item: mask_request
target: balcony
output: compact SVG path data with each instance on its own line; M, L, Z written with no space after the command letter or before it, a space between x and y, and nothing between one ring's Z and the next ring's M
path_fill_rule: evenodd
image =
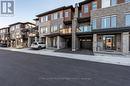
M77 29L77 33L80 33L91 32L92 30L91 26L81 26Z
M67 28L63 29L60 29L60 34L65 34L65 35L73 33L72 32L72 28Z

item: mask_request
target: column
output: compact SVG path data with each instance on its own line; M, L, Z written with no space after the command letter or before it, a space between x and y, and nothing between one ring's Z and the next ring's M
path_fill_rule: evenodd
M93 52L96 52L97 50L97 34L93 34Z
M46 37L46 48L52 47L51 46L51 41L49 37Z
M75 10L74 19L72 21L72 51L76 51L78 48L78 39L76 33L78 26L78 20L77 19L79 14L78 9L78 4L75 4Z
M31 45L31 37L28 37L28 47L32 46Z
M125 54L129 53L129 32L123 32L121 36L122 40L122 52Z

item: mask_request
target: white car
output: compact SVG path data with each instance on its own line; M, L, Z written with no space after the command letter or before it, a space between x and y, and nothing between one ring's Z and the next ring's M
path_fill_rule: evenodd
M46 45L42 42L35 42L31 44L31 48L34 49L45 49L46 47Z

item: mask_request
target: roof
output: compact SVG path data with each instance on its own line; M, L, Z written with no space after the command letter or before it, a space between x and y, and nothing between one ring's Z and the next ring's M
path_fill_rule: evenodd
M65 6L51 10L52 11L48 11L37 15L35 16L39 17L52 13L62 10L65 10L71 8L72 10L73 6L71 5L69 6Z
M24 22L26 23L20 22L16 22L18 23L11 24L8 26L13 26L19 24L29 24L36 25L30 22Z
M36 18L32 20L37 21L40 20L38 19L40 18Z
M86 4L93 1L95 0L86 0L81 2L78 4L80 5Z
M2 27L4 28L0 28L0 30L5 29L9 29L9 27Z

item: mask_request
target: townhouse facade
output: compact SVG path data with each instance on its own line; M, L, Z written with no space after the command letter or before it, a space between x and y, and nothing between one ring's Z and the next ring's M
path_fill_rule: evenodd
M9 34L10 36L9 31L9 27L4 27L6 28L1 28L0 31L0 43L4 43L8 45L6 46L10 46L10 38Z
M98 9L91 12L91 21L93 25L93 51L97 52L98 51L114 51L126 53L129 53L130 49L130 0L98 0L97 1L98 4L99 2Z
M130 0L88 0L75 4L75 7L71 6L65 6L49 11L36 15L37 18L35 19L36 25L33 24L28 22L26 23L19 22L14 24L11 24L7 32L9 31L10 35L4 31L2 31L8 28L4 28L0 30L0 41L3 42L7 42L8 38L10 38L9 42L10 42L11 47L30 47L30 45L34 42L42 42L46 44L46 48L55 49L63 49L65 48L72 49L72 51L76 51L82 49L91 50L94 52L118 52L129 53L130 49ZM5 37L8 36L10 37Z
M27 34L28 30L29 29L30 29L36 26L34 25L36 24L33 24L29 22L24 23L20 22L12 24L10 26L10 36L11 44L10 42L11 46L11 47L20 48L24 48L28 46L28 32Z
M118 52L129 53L130 49L130 38L129 34L130 30L129 26L130 14L130 0L87 0L80 3L77 3L73 9L73 6L63 7L56 9L37 15L39 22L38 26L39 32L39 41L43 41L47 45L47 49L49 47L53 47L58 49L65 48L72 48L72 52L81 49L87 49L92 50L95 52L100 52L104 51L109 52Z
M39 20L39 26L38 24L39 32L39 41L41 41L46 44L46 48L54 48L58 49L65 48L71 48L72 42L72 35L71 37L72 31L72 19L74 11L74 10L73 6L63 6L65 7L61 7L47 12L37 15L37 16Z

